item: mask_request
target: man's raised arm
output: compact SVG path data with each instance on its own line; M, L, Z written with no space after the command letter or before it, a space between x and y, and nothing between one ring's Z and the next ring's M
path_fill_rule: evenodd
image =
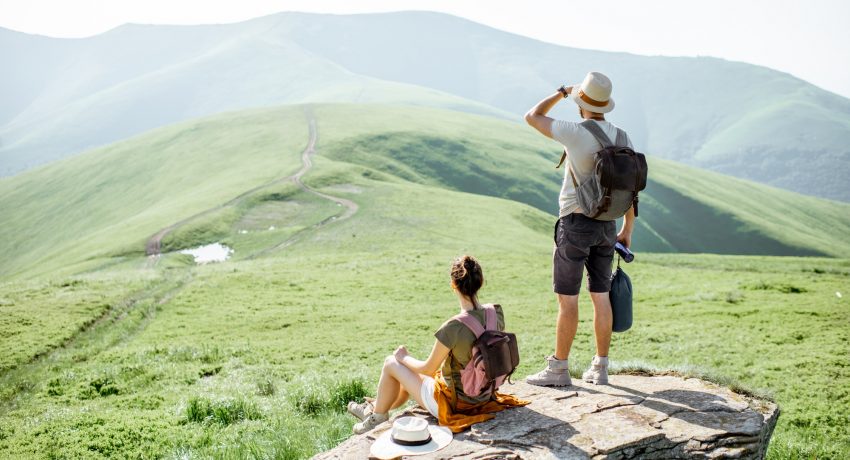
M563 88L561 90L541 101L537 104L525 114L525 121L531 126L547 137L552 138L552 133L551 131L553 119L546 115L556 103L563 99L569 94L571 87Z

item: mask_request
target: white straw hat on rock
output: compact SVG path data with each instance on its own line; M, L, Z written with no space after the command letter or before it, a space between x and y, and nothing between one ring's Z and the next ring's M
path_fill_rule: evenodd
M570 92L570 96L576 103L580 107L588 111L598 113L607 113L614 109L614 101L611 97L612 89L612 84L609 78L603 74L598 72L589 72L580 85L574 85Z
M428 420L418 417L409 416L399 418L394 421L391 429L386 431L377 438L370 448L371 457L382 459L392 459L403 456L419 455L434 452L443 448L449 444L453 438L451 431L447 428L428 424Z

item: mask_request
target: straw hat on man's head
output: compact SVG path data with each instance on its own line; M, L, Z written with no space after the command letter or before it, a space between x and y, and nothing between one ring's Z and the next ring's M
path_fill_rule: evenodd
M612 84L609 78L603 74L598 72L589 72L581 84L573 86L570 92L570 97L575 101L577 105L585 110L596 113L607 113L614 109L614 101L611 97L612 88Z

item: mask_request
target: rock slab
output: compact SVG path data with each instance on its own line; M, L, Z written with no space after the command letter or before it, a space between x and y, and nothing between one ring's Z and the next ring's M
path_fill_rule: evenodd
M502 390L532 402L529 406L506 409L490 421L474 425L469 430L455 435L451 444L438 452L415 457L419 459L653 459L691 458L704 459L762 459L779 414L778 406L771 402L735 393L728 389L699 379L670 376L639 376L619 375L610 377L610 385L600 386L574 380L574 386L559 388L536 387L523 382L503 386ZM317 455L313 459L366 459L373 441L391 426L390 421L365 434L353 436L332 450ZM429 419L435 425L437 421L419 407L396 416L413 415Z

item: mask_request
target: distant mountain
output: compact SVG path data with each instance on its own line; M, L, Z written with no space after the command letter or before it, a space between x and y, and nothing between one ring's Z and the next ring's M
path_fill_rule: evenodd
M147 130L200 116L238 109L315 101L340 102L380 102L443 107L501 117L512 117L507 112L437 90L355 74L332 62L313 54L286 38L274 36L265 23L256 22L232 26L167 27L159 26L125 26L92 38L73 40L49 39L0 29L0 60L13 63L7 72L0 73L0 175L7 175L72 154L129 137Z
M578 82L588 70L602 70L612 77L617 108L610 118L628 130L638 147L655 155L804 193L847 201L850 193L844 179L850 171L850 100L768 68L710 58L651 57L576 49L545 43L439 13L405 12L361 15L330 15L283 13L236 24L209 26L124 26L88 39L50 39L0 30L0 57L10 70L0 76L0 174L8 174L155 127L201 115L246 107L305 102L383 102L434 106L515 119L560 84ZM567 104L555 112L560 117L573 117L575 109Z
M145 240L162 228L228 201L255 187L296 172L300 166L300 153L307 142L307 118L301 108L291 106L224 114L174 125L0 180L0 213L5 219L0 231L0 279L51 273L60 268L70 273L122 260L144 257ZM512 213L546 241L550 238L563 171L552 168L558 155L551 141L514 122L448 110L377 105L334 104L313 108L319 132L318 157L305 180L314 186L377 188L379 183L398 183L405 194L388 196L366 192L349 196L364 210L351 218L364 233L379 227L401 239L400 226L386 219L373 221L369 209L382 209L386 202L404 203L410 212L396 217L410 225L426 207L429 215L449 210L434 207L475 194L492 197L487 203L495 220L503 213ZM634 244L640 251L791 255L842 255L850 251L850 243L834 236L850 232L850 206L781 190L655 158L651 162L651 182L642 197ZM227 220L216 222L216 227L231 229ZM505 229L491 228L496 241ZM775 200L782 206L763 206Z

